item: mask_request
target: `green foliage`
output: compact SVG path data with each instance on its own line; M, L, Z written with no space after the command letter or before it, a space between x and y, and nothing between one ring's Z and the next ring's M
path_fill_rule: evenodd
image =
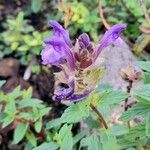
M26 137L30 144L35 147L37 144L37 138L35 135L32 129L34 124L34 131L38 133L40 133L43 125L43 120L42 122L43 116L44 116L50 111L50 107L47 107L42 101L38 99L32 98L32 91L31 86L29 89L21 91L20 88L21 87L16 87L12 92L6 95L2 92L0 94L0 104L3 108L0 113L0 118L1 118L0 122L2 123L2 128L4 128L8 126L13 126L14 131L13 144L17 144L21 141Z
M101 136L102 150L109 150L107 149L115 150L119 150L119 146L117 145L117 141L115 136L110 133L109 131L101 130L100 132Z
M39 12L42 6L42 4L43 0L31 0L31 8L34 13L35 13Z
M101 144L99 139L100 137L96 135L92 135L90 136L89 136L81 140L80 148L81 147L88 147L88 150L94 150L92 149L97 150L102 150Z
M61 117L62 121L68 123L73 123L78 122L85 118L89 116L89 106L87 101L82 101L76 104L71 105L71 106L66 109Z
M20 12L16 18L12 17L8 18L6 24L5 22L4 26L6 29L6 31L2 32L1 35L1 40L0 40L2 44L1 47L2 47L1 50L3 54L4 55L8 55L15 52L15 56L18 58L20 58L21 63L25 64L32 59L32 55L39 55L40 52L42 48L42 42L44 38L48 35L48 32L45 32L41 33L35 30L32 25L29 24L27 19L25 19L25 16L23 12ZM4 45L5 43L5 47Z
M28 128L28 124L23 123L19 123L21 124L18 124L14 131L14 138L13 142L14 144L18 144L24 137Z
M57 150L58 149L58 145L56 143L52 142L48 143L44 143L37 147L32 150Z

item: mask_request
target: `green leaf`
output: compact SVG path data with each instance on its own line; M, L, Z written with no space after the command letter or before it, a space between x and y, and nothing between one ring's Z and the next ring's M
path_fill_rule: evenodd
M13 142L14 144L18 144L24 137L28 128L28 124L26 123L27 124L23 123L21 123L17 125L15 129L14 134Z
M122 101L126 99L128 96L129 95L125 92L117 91L113 91L109 92L105 92L103 94L105 95L100 95L99 100L100 98L100 103L103 104L110 105L114 104L118 104Z
M146 116L146 124L145 128L146 130L145 131L147 136L150 137L150 111Z
M114 150L119 150L119 146L117 145L117 141L114 135L112 135L110 131L104 130L102 129L100 132L101 137L102 149L103 150L111 150L109 149Z
M113 125L110 130L111 130L111 133L115 136L120 136L125 134L129 132L129 128L127 126L123 125Z
M38 107L44 106L40 103L42 103L42 101L38 99L33 98L31 99L27 99L19 101L18 104L19 108L31 107L35 107L33 106Z
M14 116L7 115L3 120L2 128L4 128L13 122L14 118Z
M5 113L6 111L6 113L11 115L15 115L16 111L16 106L15 101L9 101L4 110Z
M42 117L47 114L48 114L51 109L50 107L46 107L44 108L39 110L40 116Z
M146 85L142 85L139 89L134 92L134 96L141 102L150 104L150 84L144 84Z
M34 150L57 150L58 149L58 145L56 143L52 142L48 143L41 144L40 146L39 146L33 149Z
M81 130L78 134L73 137L73 145L74 145L78 142L84 137L88 134L89 130L90 129L83 129L85 130Z
M132 107L127 110L129 111L124 112L120 118L120 119L124 121L128 121L134 119L136 117L143 115L145 115L150 112L150 104L148 105L149 104L144 104L139 102L139 103L136 104Z
M36 122L35 123L34 127L36 132L39 133L41 131L42 127L42 122L43 121L39 120Z
M30 99L32 97L32 93L33 91L32 87L27 88L29 89L23 91L22 96L23 99Z
M26 132L26 138L28 139L29 143L35 147L36 147L37 143L37 140L35 136L32 132L28 132L27 134Z
M144 84L150 84L150 73L149 72L145 72L144 75Z
M71 150L73 149L73 140L71 130L72 126L69 126L66 124L60 129L59 134L60 137L62 142L61 141L61 146L60 150L68 150L66 149Z
M120 147L120 149L126 149L131 147L135 147L135 146L137 147L143 145L145 145L147 140L145 132L145 124L139 124L135 126L131 128L130 128L128 133L124 135L119 137L117 140Z
M87 101L82 101L76 104L73 104L66 109L62 115L61 118L63 121L63 122L72 123L78 122L82 120L83 119L87 118L89 115L89 107L86 102Z
M22 112L20 113L19 113L18 117L21 118L28 120L33 120L34 118L32 113Z
M21 96L22 93L21 90L20 86L17 86L12 92L8 94L8 96L10 101L13 100L14 100L20 96Z
M0 112L0 122L4 121L2 120L8 115L6 113L2 112Z
M138 66L142 69L146 71L150 72L150 61L138 61L137 63L137 67Z
M24 17L24 12L19 12L19 13L16 20L18 26L19 26L23 23Z
M101 146L100 139L99 141L99 136L95 135L90 135L92 136L89 136L81 140L80 147L88 147L88 150L103 150Z
M39 12L42 6L42 4L43 0L32 0L31 3L32 1L31 8L34 13L35 13Z
M54 119L50 121L46 124L46 129L50 129L54 127L56 127L62 124L63 122L63 120L59 118L58 119Z

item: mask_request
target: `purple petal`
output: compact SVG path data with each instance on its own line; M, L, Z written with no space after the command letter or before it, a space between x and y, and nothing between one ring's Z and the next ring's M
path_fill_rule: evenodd
M61 61L63 59L64 55L63 53L60 55L61 54L54 50L55 49L51 46L46 46L48 47L44 47L46 48L42 50L41 54L42 62L43 64L47 64L58 65Z
M68 30L65 30L57 21L53 20L49 20L49 22L48 22L51 27L53 27L53 34L58 38L63 38L67 45L71 48L72 46L71 39L70 41L69 34Z
M54 99L57 100L61 101L59 100L65 100L70 96L73 94L74 90L74 82L73 80L70 84L69 88L60 87L62 88L58 89L60 90L56 92L60 94L58 95L56 95Z
M85 33L84 33L80 35L78 39L79 40L79 44L80 42L84 47L82 48L86 48L90 43L90 40L88 35Z
M41 54L42 55L42 59L44 64L54 64L54 59L55 60L58 60L58 62L55 62L55 64L57 64L61 63L60 58L64 60L67 60L67 62L70 66L70 69L74 70L75 68L75 63L73 53L71 51L72 43L71 45L71 40L70 40L68 31L63 28L57 21L51 20L50 19L49 23L53 28L53 36L50 37L45 40L44 41L47 50L49 49L49 52L44 50L43 51ZM56 55L54 56L58 56L58 59L56 59L56 57L53 58L54 54ZM54 47L50 49L49 48L49 47ZM53 49L53 53L52 51ZM46 55L47 53L47 57Z
M98 48L95 54L94 59L95 61L96 59L99 55L103 49L110 45L115 44L116 44L117 39L121 37L120 36L122 32L122 31L126 29L126 25L124 24L118 24L113 26L107 31L106 31L104 35L100 41L100 43Z
M74 94L69 97L68 96L68 100L71 100L73 102L77 102L82 100L88 96L93 90L89 90L87 91L86 91L82 94Z

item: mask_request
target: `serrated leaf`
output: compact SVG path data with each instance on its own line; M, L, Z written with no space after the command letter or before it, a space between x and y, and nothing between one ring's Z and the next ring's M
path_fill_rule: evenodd
M129 128L127 126L123 125L113 125L110 130L113 135L116 136L120 136L125 134L129 132Z
M150 137L150 111L146 116L146 124L145 128L146 130L145 131L147 136Z
M14 144L18 144L24 137L28 128L28 124L26 123L27 124L23 123L21 123L17 125L14 131L14 135L13 142Z
M61 145L60 150L67 150L65 149L72 150L73 148L73 140L71 130L72 126L69 126L66 124L60 129L59 134L59 135L61 139Z
M31 107L36 106L34 107L39 107L44 106L40 103L42 103L42 101L38 99L33 98L31 99L27 100L29 99L27 99L19 101L18 104L19 108Z
M39 133L41 131L42 127L42 122L43 121L39 120L36 122L35 123L34 127L36 132Z
M122 101L126 99L128 96L129 95L125 92L117 91L110 91L112 92L107 92L103 93L106 94L102 97L100 97L100 103L103 104L111 105L114 104L118 104Z
M120 149L125 149L136 146L136 147L139 146L146 144L147 139L146 138L145 129L145 125L143 124L139 124L135 126L131 128L130 128L128 133L122 136L121 136L117 139Z
M49 142L51 143L46 143L42 144L39 146L33 149L34 150L57 150L58 149L58 145L54 142Z
M138 89L134 92L134 96L141 102L146 103L150 103L150 84L146 84L144 85L143 85Z
M150 73L149 72L145 72L144 75L144 84L150 84Z
M142 69L146 71L150 72L150 61L138 61L137 63L137 67L138 66Z
M78 122L85 118L87 118L89 115L89 107L85 101L82 101L76 104L74 104L68 107L64 112L61 117L61 119L64 121L62 122L73 123Z
M110 150L108 149L115 150L119 150L119 146L117 145L117 141L115 136L110 133L112 132L105 130L101 130L100 133L101 136L102 150Z
M150 112L150 105L144 104L142 103L138 103L136 104L132 107L127 110L129 111L124 112L120 118L120 119L124 121L128 121L134 119L136 117L143 115L145 115Z
M98 136L96 135L93 135L89 136L81 140L80 145L80 147L88 147L88 150L103 150L101 146L102 146Z

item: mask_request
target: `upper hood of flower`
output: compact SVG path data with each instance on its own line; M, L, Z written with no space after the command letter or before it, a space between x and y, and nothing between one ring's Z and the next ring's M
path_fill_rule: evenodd
M47 64L56 65L61 64L61 62L63 62L67 61L68 66L70 66L70 69L73 70L75 69L74 58L74 57L71 51L72 45L71 41L69 37L69 33L68 30L64 29L59 23L53 20L50 20L49 23L50 26L53 27L53 35L50 37L44 40L45 45L45 49L41 52L42 60L43 60L43 64Z
M122 46L121 43L122 43L121 40L120 36L122 32L122 31L126 29L126 25L124 24L118 24L113 26L107 31L106 31L104 35L100 41L99 44L98 48L95 53L94 59L95 61L103 49L107 47L108 46L114 44L112 45Z

